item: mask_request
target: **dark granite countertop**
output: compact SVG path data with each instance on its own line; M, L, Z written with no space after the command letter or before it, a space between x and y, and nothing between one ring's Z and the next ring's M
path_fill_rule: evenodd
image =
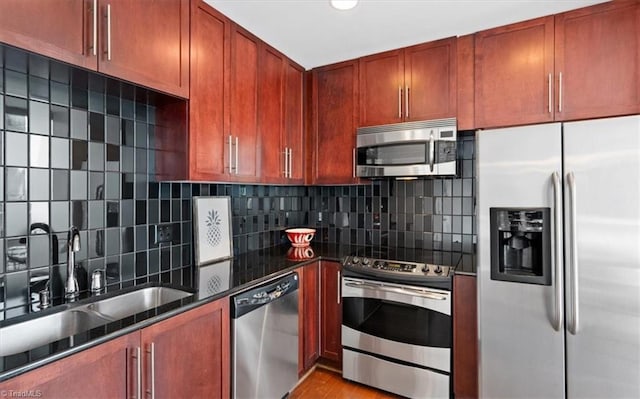
M318 243L314 243L311 247L313 253L308 252L299 257L288 244L238 255L231 259L195 268L192 287L173 287L195 292L193 296L141 313L93 329L34 349L30 351L6 356L0 356L0 382L44 365L171 317L183 312L244 290L318 260L341 261L344 256L356 253L369 256L379 256L381 250L385 250L397 260L437 263L457 267L456 273L475 274L475 261L473 255L447 252L396 248L391 249L376 247ZM45 310L0 323L1 327L54 313L66 308L95 301L103 297L84 298L72 305L61 305ZM108 294L104 297L145 287L163 285L159 283L147 283L143 285Z

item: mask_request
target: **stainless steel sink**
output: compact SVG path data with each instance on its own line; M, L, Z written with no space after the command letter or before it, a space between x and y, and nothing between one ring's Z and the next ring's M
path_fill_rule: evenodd
M148 287L89 304L85 308L89 311L94 312L102 317L114 320L118 320L130 316L158 307L165 304L192 296L194 294L176 289L164 287Z
M164 287L148 287L101 300L88 304L79 304L59 312L10 325L0 328L0 357L28 351L36 348L92 329L105 324L188 297L194 294L181 290Z
M30 350L49 343L57 341L108 323L108 320L97 315L88 313L77 309L71 309L0 328L0 356L6 356Z

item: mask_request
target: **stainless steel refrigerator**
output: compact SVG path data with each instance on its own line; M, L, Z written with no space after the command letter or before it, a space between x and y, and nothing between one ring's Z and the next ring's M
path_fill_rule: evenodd
M640 116L614 118L477 131L478 298L479 370L480 397L488 398L640 398Z

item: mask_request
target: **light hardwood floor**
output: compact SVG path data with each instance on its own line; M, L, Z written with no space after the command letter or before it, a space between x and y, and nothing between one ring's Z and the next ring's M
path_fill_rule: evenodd
M356 383L345 380L338 373L322 368L318 367L299 384L289 396L288 399L396 399L401 397Z

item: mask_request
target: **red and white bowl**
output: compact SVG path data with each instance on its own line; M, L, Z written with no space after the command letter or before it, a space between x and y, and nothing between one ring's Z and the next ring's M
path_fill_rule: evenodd
M295 228L284 230L287 236L293 247L304 247L309 246L310 242L313 238L315 234L316 230L308 228Z

